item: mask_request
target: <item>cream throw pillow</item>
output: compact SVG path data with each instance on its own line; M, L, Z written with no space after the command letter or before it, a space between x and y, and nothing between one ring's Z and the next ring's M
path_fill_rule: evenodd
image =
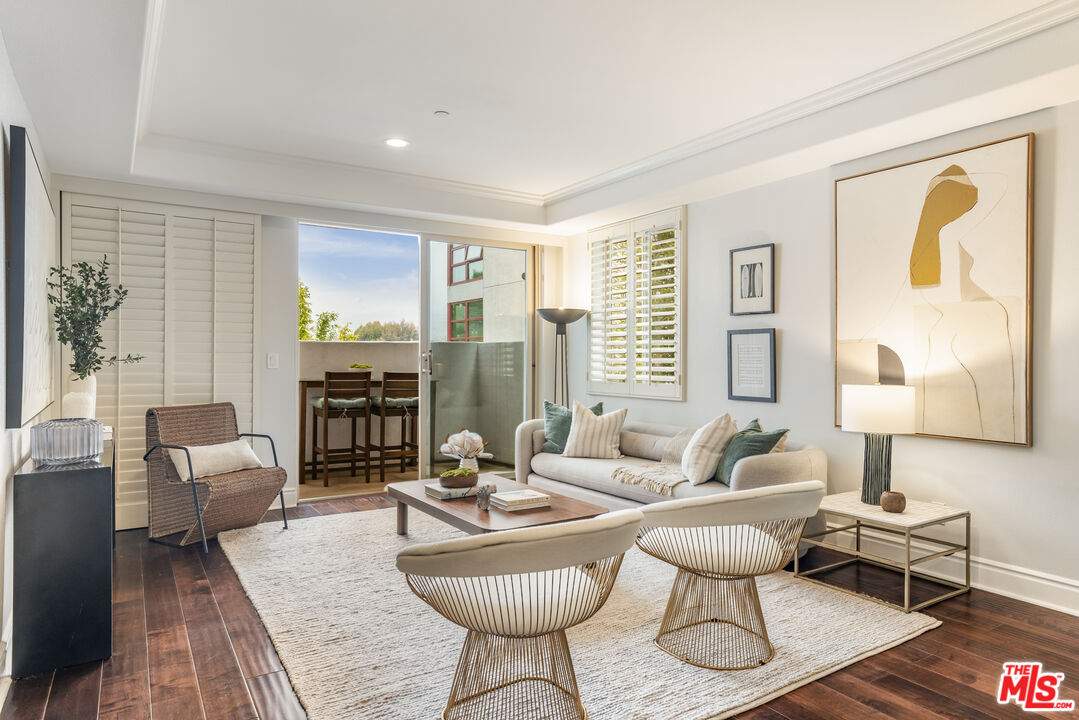
M688 443L681 459L681 472L694 485L698 485L712 479L715 475L723 453L732 439L738 431L736 425L727 413L697 430Z
M248 443L242 439L232 442L210 445L188 447L193 472L196 479L245 469L260 468L262 464ZM190 480L187 457L183 450L169 449L168 453L181 480L186 481Z
M592 411L574 400L571 426L563 454L567 457L613 459L622 457L620 450L620 434L628 410L624 408L598 417Z

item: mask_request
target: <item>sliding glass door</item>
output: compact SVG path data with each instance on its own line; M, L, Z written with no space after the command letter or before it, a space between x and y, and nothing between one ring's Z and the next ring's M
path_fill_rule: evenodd
M465 428L481 434L494 458L481 462L483 468L506 471L514 465L514 435L517 425L525 419L532 404L533 248L517 246L500 246L453 239L421 238L421 407L423 426L420 451L423 476L432 476L457 462L438 453L446 436Z

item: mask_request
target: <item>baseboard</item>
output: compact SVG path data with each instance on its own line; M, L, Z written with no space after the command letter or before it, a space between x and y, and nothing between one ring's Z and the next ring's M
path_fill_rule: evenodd
M973 587L1069 614L1079 616L1079 579L1068 578L971 555L971 582ZM863 550L898 560L904 550L904 544L894 536L874 532L870 529L863 529L862 542ZM961 554L929 561L918 568L957 582L964 580L964 560ZM834 542L845 547L853 547L853 537L849 532L831 536ZM914 539L910 546L920 554L941 549Z
M295 507L298 503L298 488L294 487L285 487L283 491L286 507Z

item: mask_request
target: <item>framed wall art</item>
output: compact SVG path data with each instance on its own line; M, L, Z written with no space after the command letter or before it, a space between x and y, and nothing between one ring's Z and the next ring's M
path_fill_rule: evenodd
M741 400L767 402L776 402L776 373L775 328L757 329L728 330L727 336L728 372L728 398L732 400Z
M730 250L731 294L730 315L768 314L774 312L774 244L770 243Z
M1031 378L1033 134L1026 134L835 181L836 252L836 286L835 423L840 426L842 384L903 384L915 386L917 434L1025 446L1031 445Z
M47 299L47 283L49 268L57 264L57 249L55 216L45 183L24 127L12 125L10 129L9 171L7 192L6 283L6 428L20 428L48 407L53 399L53 351L50 310Z

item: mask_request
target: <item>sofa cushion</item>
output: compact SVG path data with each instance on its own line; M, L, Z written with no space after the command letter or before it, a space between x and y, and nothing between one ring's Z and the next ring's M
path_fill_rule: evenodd
M758 432L740 433L732 440L724 453L718 469L719 480L729 484L734 468L738 461L744 458L757 455L769 454L780 441L785 441L788 429L781 429L768 432Z
M574 400L572 423L563 453L565 456L583 458L618 458L622 456L619 448L620 434L628 410L624 408L597 417L589 408Z
M683 453L680 464L683 475L695 486L712 479L718 469L721 457L731 440L738 432L737 427L728 414L724 414L697 430L693 435Z
M543 477L588 489L643 503L729 492L729 488L722 483L710 481L694 486L687 482L676 485L672 495L662 495L646 490L640 486L622 483L612 478L612 474L619 466L643 470L654 467L659 463L647 459L628 456L616 459L573 458L551 453L540 453L532 457L531 468L533 472Z
M542 445L542 452L563 453L571 427L572 417L572 410L564 406L544 400L544 441ZM596 415L603 415L603 403L599 402L589 409Z

